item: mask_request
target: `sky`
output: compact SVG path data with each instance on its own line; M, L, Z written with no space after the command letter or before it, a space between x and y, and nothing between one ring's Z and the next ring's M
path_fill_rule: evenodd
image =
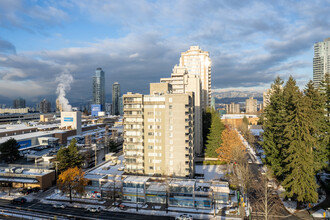
M191 45L199 45L203 51L209 51L212 62L212 91L231 90L263 90L269 87L277 75L286 80L291 74L302 88L312 77L313 44L330 36L330 0L309 1L287 0L268 1L238 0L168 0L164 1L150 0L41 0L0 0L0 103L20 97L32 102L39 102L43 98L56 99L57 78L62 73L70 73L75 78L67 95L69 101L83 101L90 100L92 96L92 77L99 66L105 71L107 102L111 102L111 87L114 82L120 82L122 93L131 92L148 93L150 82L158 82L161 77L170 77L174 65L178 64L181 52L187 51Z

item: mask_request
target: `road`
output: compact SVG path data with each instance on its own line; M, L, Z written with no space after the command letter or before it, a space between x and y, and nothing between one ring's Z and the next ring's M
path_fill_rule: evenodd
M52 216L65 216L69 218L76 219L102 219L123 220L128 219L145 220L151 220L157 218L157 220L164 220L175 219L172 217L163 216L147 215L142 215L130 213L122 212L118 212L102 211L99 213L92 213L88 212L84 209L80 208L67 207L64 209L58 209L54 208L49 204L45 204L41 203L36 200L32 202L28 202L22 205L15 205L11 204L11 201L7 200L0 200L0 209L4 207L14 208L18 211L25 210L25 209L42 213L46 213Z

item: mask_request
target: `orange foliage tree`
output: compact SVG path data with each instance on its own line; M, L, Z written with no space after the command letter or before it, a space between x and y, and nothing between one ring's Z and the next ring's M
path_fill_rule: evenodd
M70 204L72 201L72 192L83 194L85 191L85 185L86 187L88 181L84 178L84 174L85 174L80 168L76 167L72 168L70 168L61 173L57 181L58 187L61 191L65 193L69 193L70 197Z
M236 130L233 130L228 127L226 127L226 128L222 133L222 143L218 149L215 151L218 153L218 157L219 159L228 163L234 161L236 161L242 154L242 153L245 149L239 136Z

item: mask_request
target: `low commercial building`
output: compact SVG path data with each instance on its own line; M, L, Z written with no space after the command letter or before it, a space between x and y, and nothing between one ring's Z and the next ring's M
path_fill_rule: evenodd
M118 160L110 160L86 172L85 176L90 182L86 189L91 198L102 198L106 199L121 198L123 202L134 203L145 203L153 205L163 205L168 204L169 207L180 207L204 209L212 209L212 204L229 204L229 184L226 182L206 180L194 179L170 178L151 176L143 176L127 175L127 173L123 172L122 156L120 156Z
M17 188L34 187L39 187L43 190L51 187L55 182L55 172L54 170L39 168L33 168L28 166L18 165L11 166L0 166L0 182L1 186Z

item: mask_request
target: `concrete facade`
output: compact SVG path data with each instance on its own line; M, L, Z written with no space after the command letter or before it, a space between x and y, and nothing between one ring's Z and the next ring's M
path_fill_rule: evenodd
M195 150L194 148L196 154L201 154L203 149L203 128L202 121L201 98L201 81L199 75L189 74L186 68L182 66L174 66L173 71L170 78L161 78L160 81L162 83L168 83L172 85L172 94L182 94L188 92L194 92L194 111L195 135L194 133L195 141L194 139L195 145Z
M232 102L231 104L227 104L226 106L226 110L227 114L239 114L240 112L240 105L238 104L236 104Z
M69 127L76 130L76 134L79 135L80 135L82 131L81 128L81 112L61 112L61 127Z
M211 107L211 60L209 56L209 52L205 51L202 51L199 46L191 46L189 50L181 53L180 62L180 66L184 66L187 70L189 74L192 74L199 75L201 80L202 86L202 92L201 99L202 107L203 111L205 111L207 107Z
M124 102L124 144L123 146L125 158L125 171L129 173L153 174L166 175L188 177L192 177L194 173L194 96L193 91L185 94L172 94L172 88L171 84L165 83L150 83L150 95L135 94L129 93L123 96Z
M249 114L253 114L257 113L257 100L255 99L253 99L253 97L248 98L250 99L246 99L246 113Z

